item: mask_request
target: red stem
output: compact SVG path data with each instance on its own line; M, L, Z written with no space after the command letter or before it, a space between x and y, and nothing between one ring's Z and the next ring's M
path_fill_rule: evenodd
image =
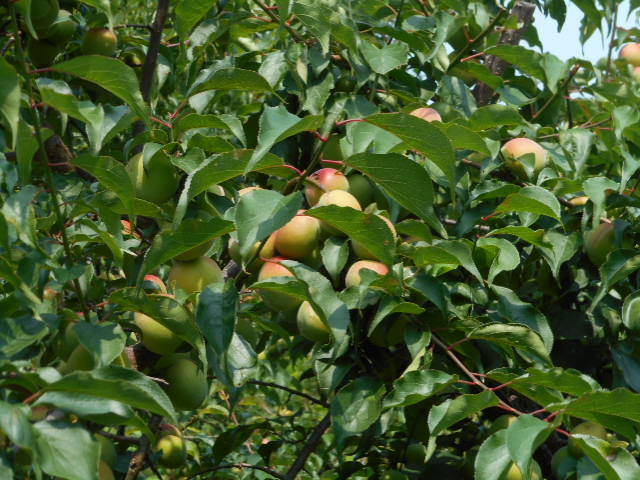
M356 122L360 122L365 121L361 118L356 118L354 119L349 119L341 121L338 121L335 123L337 127L338 126L346 125L347 124Z

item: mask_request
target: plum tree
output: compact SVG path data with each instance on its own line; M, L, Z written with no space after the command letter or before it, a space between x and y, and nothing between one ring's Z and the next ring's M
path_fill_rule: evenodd
M332 190L321 195L315 206L318 207L333 205L343 207L349 207L361 211L362 209L356 198L345 190ZM329 225L325 222L321 222L320 224L323 232L328 235L344 235L341 231Z
M211 247L213 243L213 239L212 241L205 242L190 249L174 257L175 260L182 261L191 261L205 255Z
M346 176L341 172L333 168L324 168L315 172L308 177L305 187L305 196L310 207L317 204L320 198L324 193L336 190L343 190L345 191L349 189L349 183Z
M168 381L168 386L165 386L165 391L175 407L180 410L195 410L203 403L207 396L209 388L205 372L197 366L195 362L185 358L178 358L166 371L164 377Z
M621 49L620 53L620 57L637 67L640 66L640 43L631 43L626 45Z
M356 240L352 240L352 246L355 254L359 257L365 259L377 260L378 258L360 242ZM393 235L394 241L398 240L397 239L397 234L394 226L392 222L386 217L381 215L376 215L386 223Z
M87 31L84 36L81 47L84 55L91 55L114 56L117 50L117 37L114 32L107 28L103 27L93 28Z
M599 266L606 260L607 256L613 249L615 245L615 226L613 222L603 222L594 229L585 233L585 250L588 257L594 265Z
M157 154L146 160L143 152L132 157L129 161L126 167L127 171L136 191L136 196L152 203L161 204L173 197L178 187L178 179L176 175L175 169L171 163L168 156L161 154Z
M291 313L300 307L302 300L295 296L284 293L272 291L265 289L259 289L258 291L264 303L271 309L277 312ZM283 257L275 257L264 263L260 271L258 277L258 281L265 281L274 277L293 277L294 275L285 267L278 262L280 262L288 259Z
M346 287L358 286L361 282L360 270L364 269L371 270L383 276L389 274L389 268L381 262L366 260L361 260L352 264L346 273L345 282Z
M305 301L299 307L296 318L299 331L304 337L314 342L323 343L330 342L331 334L330 330L313 308L309 302Z
M410 114L414 116L422 119L428 122L439 121L437 122L442 122L442 119L439 113L435 109L427 107L421 107L410 112Z
M51 65L56 57L61 52L58 46L46 40L39 40L29 39L27 47L27 52L33 65L38 68L43 68Z
M375 190L369 180L364 176L360 174L352 174L347 177L349 184L348 192L352 194L358 201L361 207L363 207L370 204L374 199Z
M549 160L547 151L535 141L527 138L514 138L505 143L501 150L506 166L516 178L524 179L528 178L527 170L521 161L527 155L533 155L534 161L533 169L536 174L546 166Z
M195 260L187 262L175 262L169 274L169 284L173 289L180 288L189 294L193 293L200 292L209 284L223 281L224 275L217 263L212 259L208 257L201 257Z
M281 255L292 259L302 260L310 256L313 250L318 246L320 238L320 221L316 218L304 215L304 210L300 210L297 215L284 226L274 233L275 239L275 248Z
M168 468L177 468L183 465L187 458L187 452L184 440L182 436L170 433L166 433L160 437L156 445L156 449L160 455L159 463Z
M607 431L602 425L592 422L582 422L576 426L571 430L571 434L589 435L599 439L606 440L607 438ZM571 455L578 458L584 455L582 448L573 437L569 438L568 448Z

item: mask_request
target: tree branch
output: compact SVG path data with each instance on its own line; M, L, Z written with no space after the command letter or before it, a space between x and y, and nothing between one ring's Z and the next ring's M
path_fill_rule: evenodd
M315 428L309 437L304 447L287 473L284 477L284 480L295 480L296 476L303 468L308 458L318 446L323 435L330 425L330 414L327 414Z
M138 451L133 455L126 475L125 480L136 480L141 472L144 468L147 462L147 458L151 445L148 437L145 436L141 438ZM151 430L156 430L162 419L159 415L153 415L150 422L150 426Z
M328 407L327 403L310 395L305 393L285 386L270 382L266 382L255 380L251 380L246 383L256 385L276 388L287 392L291 394L299 396L307 399L314 403L322 406L326 408Z
M270 468L246 463L239 463L235 464L219 465L218 466L207 468L193 474L186 479L190 480L204 474L213 472L224 469L239 468L246 468L255 470L259 470L268 474L280 480L287 480L287 477L276 471Z

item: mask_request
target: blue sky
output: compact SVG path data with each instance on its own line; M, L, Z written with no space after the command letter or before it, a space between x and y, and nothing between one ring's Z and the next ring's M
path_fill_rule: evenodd
M545 51L552 53L564 60L574 57L584 58L593 62L607 56L608 39L603 39L600 33L596 32L583 47L580 43L579 36L579 27L583 14L571 1L569 4L566 21L561 32L557 32L557 25L554 19L546 18L538 9L534 22ZM636 25L635 13L628 19L629 0L624 0L621 4L618 16L618 25L627 28ZM614 50L614 55L618 54Z

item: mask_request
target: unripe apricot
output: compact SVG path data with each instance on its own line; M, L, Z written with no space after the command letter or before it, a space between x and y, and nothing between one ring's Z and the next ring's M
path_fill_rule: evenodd
M220 282L224 280L223 272L215 261L208 257L200 257L199 259L188 262L176 262L172 268L169 275L169 283L173 289L180 288L189 294L202 291L208 284Z
M58 0L31 0L29 16L32 24L36 31L46 29L55 21L58 16L59 10L59 5Z
M389 270L387 266L380 262L367 260L362 260L354 263L348 270L345 279L345 283L347 287L357 286L361 283L360 271L363 269L371 270L383 276L388 274Z
M194 362L188 359L178 359L175 363L168 368L165 374L165 378L169 384L165 389L175 408L181 410L195 410L203 403L207 396L209 389L205 372L198 367Z
M264 262L262 259L266 259L274 257L276 253L275 250L275 234L270 235L254 261L246 267L247 271L254 273L261 267ZM240 252L240 244L235 239L230 239L229 244L229 253L231 257L238 265L242 265L242 258ZM255 243L249 254L249 258L252 257L262 242L261 241Z
M345 175L341 172L333 168L324 168L315 172L308 177L308 181L305 187L305 196L309 205L312 206L316 205L316 204L323 193L338 190L343 190L345 191L349 189L349 183Z
M323 322L321 318L315 311L309 302L305 301L299 307L296 318L299 331L306 338L314 342L323 343L329 342L331 335L330 330L327 325Z
M360 211L363 210L355 197L346 191L342 190L334 190L321 195L321 196L315 206L318 207L333 205L344 207L350 207ZM321 222L321 227L323 231L329 235L344 235L340 231L326 224L326 222Z
M519 467L514 463L513 463L507 472L504 480L522 480L524 477ZM530 480L540 480L542 477L541 471L539 465L536 463L534 463L531 471Z
M86 31L82 44L82 51L84 55L93 55L114 56L117 49L117 37L114 32L106 28L94 28Z
M526 179L527 175L526 171L522 163L519 159L524 156L530 154L534 154L534 170L536 174L548 164L548 155L545 149L536 142L527 138L515 138L505 143L501 150L503 156L507 167L516 177Z
M320 237L320 221L316 218L304 215L304 210L302 210L283 227L274 233L276 250L282 255L289 258L301 260L310 256L312 252L318 245Z
M183 465L187 458L186 446L182 437L177 435L170 434L164 435L157 441L156 449L161 454L159 463L168 468L177 468Z
M296 310L302 302L302 300L291 295L279 292L270 291L265 289L259 289L260 296L265 304L274 311L291 312ZM265 262L260 271L258 277L258 281L264 281L274 277L291 277L295 276L285 266L276 263L287 259L283 257L275 257L269 261Z
M635 66L640 66L640 44L636 43L626 44L621 50L620 53L620 57L626 60L630 63Z
M67 374L76 371L92 370L94 367L94 362L91 354L83 345L79 344L72 352L67 360L60 369L61 374Z
M572 198L568 201L574 206L584 206L589 201L589 197L587 196L578 196L576 197Z
M135 188L137 197L152 203L161 204L171 199L177 190L178 186L178 179L174 168L169 159L163 156L156 156L145 165L144 155L141 153L132 157L127 164L126 169Z
M571 434L578 434L589 435L603 440L607 440L607 431L602 425L592 422L584 422L579 424L571 430ZM570 437L568 445L569 451L574 457L578 458L584 455L582 448L578 445L574 439Z
M438 121L442 123L442 119L439 113L435 109L427 107L422 107L411 111L410 115L420 118L428 122Z
M615 242L615 227L613 222L604 222L594 229L585 234L585 250L590 260L595 266L599 266L605 261L608 254L613 250Z
M140 329L142 333L141 343L150 351L161 355L173 353L183 341L169 329L157 321L150 317L138 312L134 314L134 322Z
M46 39L59 47L64 47L67 42L72 38L76 30L77 26L76 22L71 17L71 13L65 10L60 10L57 17L53 23L46 28L37 32L40 39Z
M352 240L352 246L354 251L357 256L363 259L368 259L377 260L377 257L374 255L365 247L359 242L355 240ZM381 215L376 215L380 218L385 222L391 231L393 235L394 241L397 240L397 234L394 226L391 221L387 218Z
M349 183L349 187L348 191L356 198L362 207L370 204L373 200L375 191L369 180L365 176L358 174L353 174L347 177Z
M166 294L167 290L165 285L163 281L157 276L149 274L144 276L142 288L148 293L157 293Z

